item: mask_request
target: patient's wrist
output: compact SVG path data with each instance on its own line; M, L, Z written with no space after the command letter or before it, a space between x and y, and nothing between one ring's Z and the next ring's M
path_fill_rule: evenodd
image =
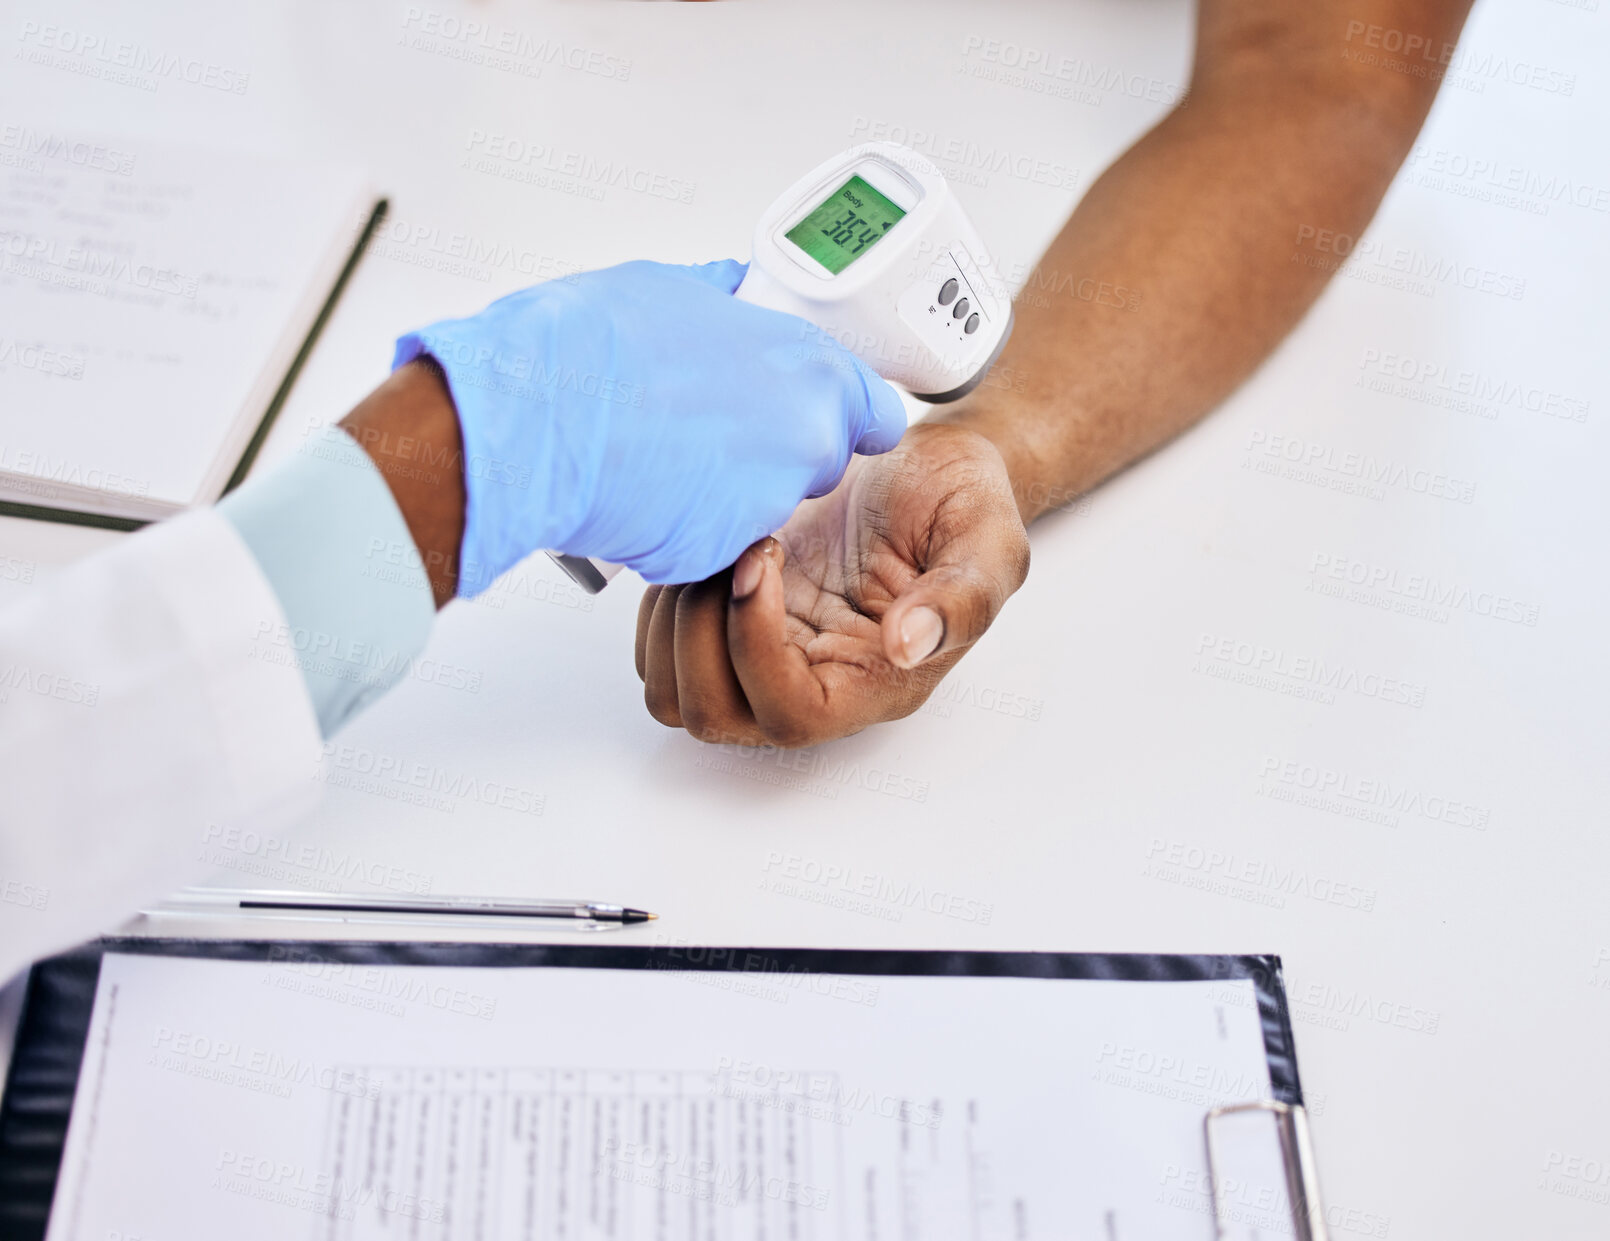
M1071 506L1084 488L1078 480L1066 477L1060 434L1063 430L1057 414L1032 404L1026 396L1010 391L990 391L986 385L954 406L944 407L924 421L964 427L987 438L1002 456L1024 526L1046 512Z

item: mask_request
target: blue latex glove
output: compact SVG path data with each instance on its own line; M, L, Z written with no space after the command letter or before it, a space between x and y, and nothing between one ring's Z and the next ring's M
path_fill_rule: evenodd
M833 490L854 452L881 453L895 447L907 425L902 402L883 379L802 319L733 299L747 267L731 260L686 268L642 261L546 283L505 297L474 317L440 323L399 339L393 367L429 353L444 369L464 432L467 511L458 592L472 597L533 550L552 549L628 565L652 583L695 582L733 563L746 546L783 525L801 500Z

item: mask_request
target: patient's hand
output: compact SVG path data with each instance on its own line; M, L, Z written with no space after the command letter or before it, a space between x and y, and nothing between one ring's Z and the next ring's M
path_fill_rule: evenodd
M915 711L967 648L981 636L1025 577L1030 559L1027 538L1001 457L989 440L960 426L919 424L887 456L854 459L841 484L829 495L803 503L780 533L749 548L732 569L690 586L650 586L640 606L635 655L649 710L661 723L686 729L700 740L795 747L818 744Z

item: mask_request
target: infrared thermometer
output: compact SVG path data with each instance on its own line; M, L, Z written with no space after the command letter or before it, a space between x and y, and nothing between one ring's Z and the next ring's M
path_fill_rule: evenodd
M974 227L940 171L921 154L892 142L858 144L817 166L782 193L756 222L751 264L736 298L798 316L864 361L875 372L922 400L938 403L956 400L980 384L1004 346L1012 328L1011 299ZM600 591L621 568L598 560L552 553L555 560L590 594Z

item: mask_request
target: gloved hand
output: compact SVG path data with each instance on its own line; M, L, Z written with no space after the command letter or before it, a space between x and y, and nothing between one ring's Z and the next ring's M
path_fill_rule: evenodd
M641 261L549 282L505 297L472 318L445 321L399 339L393 368L428 353L444 368L463 432L467 507L458 594L472 597L527 554L545 548L624 564L655 584L697 581L730 565L749 544L785 523L801 500L833 490L854 452L883 453L894 447L907 426L902 402L883 379L802 319L733 299L746 265L728 260L688 268Z

